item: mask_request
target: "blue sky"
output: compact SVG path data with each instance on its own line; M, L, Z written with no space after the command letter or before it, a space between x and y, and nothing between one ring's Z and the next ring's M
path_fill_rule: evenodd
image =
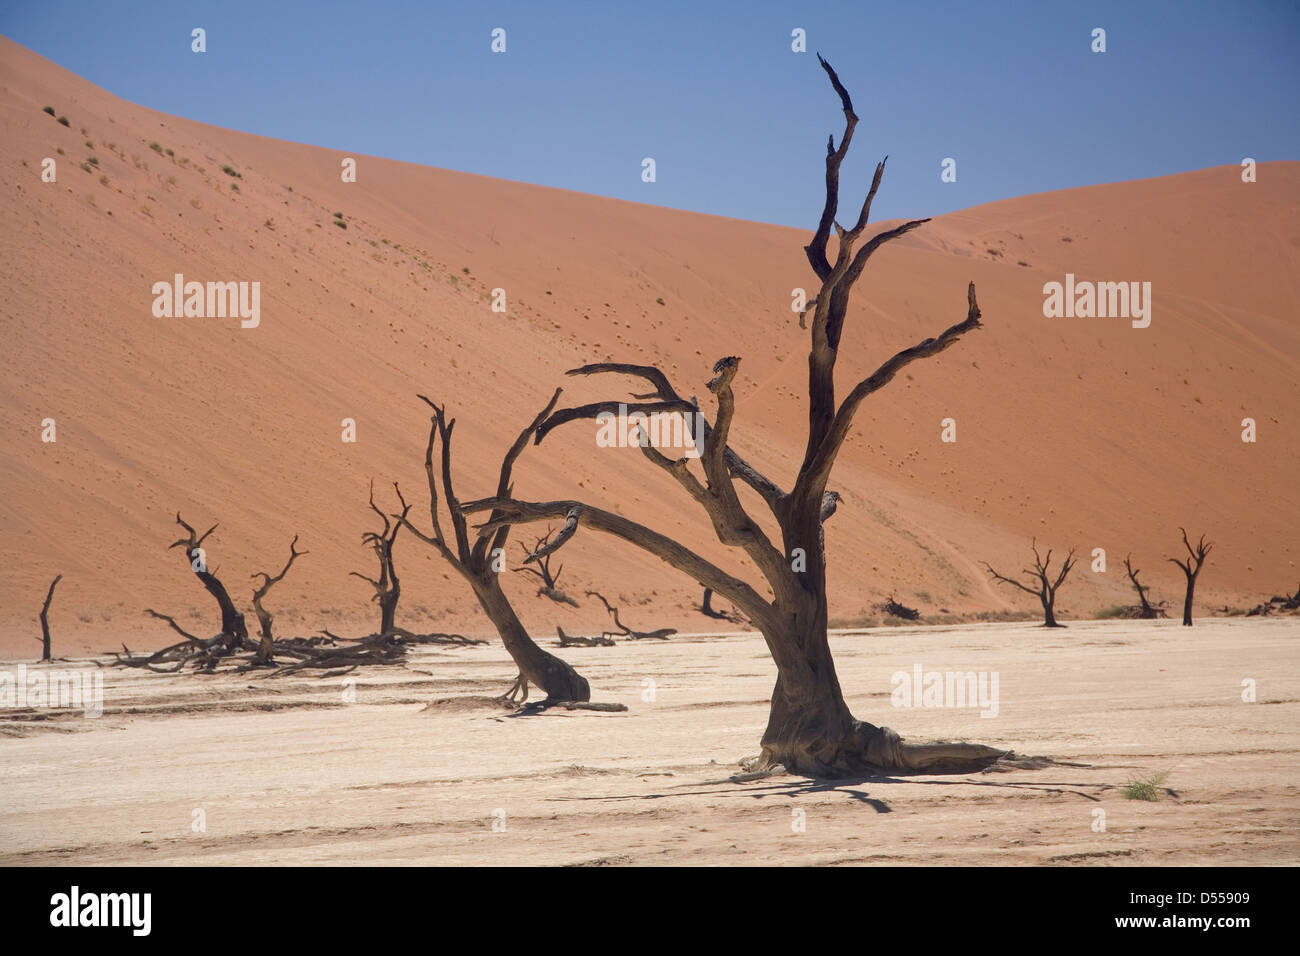
M462 3L88 2L2 0L0 32L130 101L203 122L311 144L738 218L811 228L819 214L825 137L843 126L836 99L814 57L819 50L840 72L861 119L842 183L846 205L857 205L877 159L891 155L874 218L929 215L1032 192L1159 175L1231 163L1300 158L1300 3L1292 1L1076 3L1024 0L930 2L566 2ZM207 30L207 53L190 52L190 30ZM1107 53L1090 52L1091 30L1106 29ZM957 182L939 181L944 157L957 160ZM808 53L791 52L791 30L806 30ZM492 54L490 32L505 28L507 52ZM656 160L657 182L641 182L641 160Z

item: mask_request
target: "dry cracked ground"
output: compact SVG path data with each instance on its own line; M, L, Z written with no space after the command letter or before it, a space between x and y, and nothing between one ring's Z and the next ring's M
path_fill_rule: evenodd
M103 673L104 713L91 720L78 710L0 710L0 864L441 864L645 865L700 864L1258 865L1300 863L1300 715L1299 620L1230 620L1082 623L1052 632L1024 623L839 632L832 640L842 682L855 715L919 738L966 738L1080 765L977 775L818 781L789 777L733 782L737 758L757 751L775 668L755 634L699 635L562 652L592 681L594 699L627 703L627 713L553 711L521 717L490 703L515 673L501 646L418 650L406 667L374 668L342 676L162 675L77 661L44 666ZM979 708L894 708L892 674L974 670L998 677L997 715L981 718ZM1125 783L1164 773L1156 801L1126 799ZM1243 683L1254 683L1255 701L1243 701Z

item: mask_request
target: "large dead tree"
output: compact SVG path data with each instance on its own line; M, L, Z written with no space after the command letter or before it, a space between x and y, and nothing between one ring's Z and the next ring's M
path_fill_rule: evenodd
M369 493L369 507L379 516L383 527L378 531L369 531L362 534L362 543L372 549L379 563L379 573L376 579L356 571L350 572L350 576L355 576L371 584L375 591L372 600L379 605L381 619L378 635L388 635L394 631L396 609L400 598L401 586L395 565L393 553L395 540L411 507L405 501L395 482L394 488L402 508L401 514L393 516L393 520L376 505L374 499L374 483L371 479Z
M557 603L565 603L577 608L579 602L558 588L558 580L563 569L563 564L552 573L550 566L550 555L537 562L536 568L526 566L512 569L516 572L530 574L539 579L542 583L537 592L537 596L544 596ZM544 548L549 542L552 531L549 527L545 534L537 539L532 549L520 541L520 545L526 557L534 551Z
M1127 575L1133 586L1139 598L1139 605L1134 609L1136 617L1143 619L1150 619L1163 618L1167 616L1164 607L1166 602L1162 601L1158 604L1152 604L1146 595L1150 590L1149 586L1142 585L1139 580L1140 569L1135 569L1131 562L1131 555L1127 555L1124 562Z
M396 519L420 539L431 546L468 582L480 605L497 630L520 672L506 698L526 701L530 682L544 690L548 702L589 702L590 684L568 663L538 646L527 632L501 586L499 570L503 568L510 525L502 525L489 535L482 535L472 542L465 516L452 484L451 439L456 420L447 418L445 410L421 394L420 398L432 409L425 464L430 500L432 531L429 535L415 527L404 512ZM510 494L512 466L560 395L558 388L548 405L519 436L504 457L499 476L497 495L504 498ZM439 478L451 523L450 543L443 532L439 504ZM434 449L440 443L440 469L434 466Z
M565 518L565 528L532 558L539 559L569 541L580 527L613 535L656 556L722 596L744 613L763 634L778 671L760 754L743 763L751 771L783 769L811 775L838 776L863 772L967 772L1013 758L1007 751L965 743L905 744L895 731L855 719L846 705L828 643L828 604L823 522L833 513L837 496L826 487L860 405L912 362L937 355L981 324L973 282L968 286L966 317L938 335L897 353L856 384L837 402L834 373L852 289L872 255L887 243L921 226L926 220L912 220L864 239L872 202L883 179L884 161L877 165L871 187L853 224L845 229L837 220L840 169L858 122L849 94L832 68L818 56L842 105L846 125L838 147L831 136L825 162L825 202L817 229L804 251L821 287L813 300L808 363L809 417L805 456L789 491L761 473L729 445L737 401L733 389L740 359L726 356L717 362L708 388L716 400L716 418L711 424L695 402L686 400L657 366L598 362L570 371L575 376L622 375L644 382L633 401L601 401L549 412L535 429L538 443L563 423L625 413L682 414L687 434L703 433L696 473L689 458L671 460L647 440L636 442L646 458L672 478L702 508L720 543L743 550L765 581L757 586L730 574L681 543L624 516L575 500L532 502L513 499L505 485L494 498L464 503L465 513L489 512L477 531L484 541L514 524ZM738 495L737 481L748 486L770 513L769 528L754 517ZM834 260L827 255L832 230L838 238Z
M310 553L305 551L300 552L295 549L299 536L295 535L291 542L289 558L280 572L273 576L266 572L256 572L251 576L255 581L259 576L263 578L263 583L254 590L253 597L253 606L260 625L260 639L259 653L263 660L269 660L273 653L274 640L273 629L273 616L261 603L272 587L285 577L296 558Z
M237 650L249 640L244 616L235 607L224 585L209 568L206 551L202 547L202 543L218 528L216 523L202 535L197 535L194 528L182 520L178 512L175 520L187 533L187 537L178 540L169 546L169 550L179 547L183 547L191 569L206 589L218 603L221 615L221 633L225 647L230 650Z
M1212 550L1213 544L1205 541L1204 534L1200 538L1195 548L1190 544L1186 530L1180 527L1183 543L1188 554L1188 559L1170 558L1166 559L1179 566L1186 576L1186 588L1182 622L1183 626L1193 626L1192 614L1194 591L1198 576L1202 569L1208 553Z
M43 644L42 661L52 661L52 645L51 634L48 622L48 614L52 601L53 594L56 586L62 578L62 573L55 576L50 585L39 616L43 635L41 639Z
M985 562L985 567L995 580L1012 585L1038 598L1042 605L1045 619L1044 626L1052 628L1063 627L1055 618L1054 607L1057 591L1074 565L1075 561L1073 548L1071 548L1054 579L1051 576L1052 550L1048 549L1045 558L1039 555L1035 540L1030 544L1034 555L1034 567L1023 569L1022 573L1029 578L1031 584L1025 584L1018 580L1001 575Z

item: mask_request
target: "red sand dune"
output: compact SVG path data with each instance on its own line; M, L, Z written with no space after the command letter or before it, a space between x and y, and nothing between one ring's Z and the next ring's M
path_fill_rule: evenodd
M347 572L368 571L366 485L372 476L386 508L399 479L420 525L429 525L422 459L429 421L417 391L449 404L456 418L455 461L461 497L489 495L504 448L561 383L568 401L620 396L635 382L563 379L564 370L594 359L661 364L683 392L701 394L717 357L741 355L735 446L785 486L802 456L806 338L790 308L792 287L815 287L802 251L807 232L647 206L266 139L168 116L122 101L7 39L0 38L0 184L9 198L0 210L3 346L0 535L0 654L32 654L36 614L52 575L63 572L53 611L56 653L166 642L169 632L140 612L154 606L209 634L214 610L170 544L176 510L197 526L220 521L209 558L245 608L254 570L278 570L295 532L309 553L267 599L285 632L372 628L368 586ZM1022 568L1030 537L1085 558L1059 597L1066 617L1133 600L1120 563L1131 550L1156 596L1181 601L1178 525L1216 541L1198 591L1200 608L1248 603L1297 585L1297 448L1300 269L1300 163L1263 163L1256 184L1242 184L1237 166L1018 198L939 217L876 255L855 297L839 364L841 393L891 354L964 318L966 281L975 280L986 326L936 359L916 364L864 406L833 483L845 497L827 532L833 615L857 619L890 593L928 613L1032 607L1031 598L989 585L979 562ZM597 449L592 426L570 425L526 452L515 471L521 498L579 497L639 518L737 569L746 562L717 544L696 507L634 449ZM563 587L619 597L633 626L705 629L697 586L655 559L596 533L582 533L563 551ZM398 619L414 629L490 630L461 581L407 534L397 546L405 591ZM1081 279L1152 282L1152 326L1134 330L1126 319L1044 318L1042 285L1071 272ZM261 326L244 331L236 319L154 318L151 286L180 272L188 279L261 282ZM533 597L528 581L513 575L521 615L539 634L600 628L606 614L592 600L575 610ZM358 182L340 182L340 159L358 158ZM1092 574L1087 554L1105 547L1110 570ZM958 442L939 442L942 418L958 420ZM491 312L488 291L502 286L508 314ZM42 157L57 159L57 183L41 182ZM339 440L344 417L357 420L358 443ZM1258 443L1239 440L1245 416L1258 422ZM56 419L58 442L41 443L40 422ZM48 104L71 119L67 128L41 110Z

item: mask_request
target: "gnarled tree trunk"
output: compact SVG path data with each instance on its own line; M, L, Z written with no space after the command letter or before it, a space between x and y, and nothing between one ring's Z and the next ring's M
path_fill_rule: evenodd
M528 633L499 583L510 527L500 528L490 539L485 536L471 544L467 524L453 488L450 443L455 420L447 420L443 408L420 396L433 411L426 453L425 466L430 497L431 534L426 534L410 524L406 506L396 521L435 549L467 581L519 670L514 686L505 696L521 703L527 699L530 682L545 691L547 701L589 702L591 686L570 664L540 647ZM560 393L558 389L545 409L519 436L502 461L497 493L508 494L512 465L547 414L553 409ZM444 536L439 515L439 474L434 464L434 447L441 440L441 482L452 525L451 543Z
M248 640L248 633L244 617L235 607L224 585L208 568L206 552L201 547L203 541L217 528L215 524L201 536L196 536L195 529L183 521L178 513L175 520L188 532L188 537L174 542L169 548L184 547L191 569L218 604L221 616L221 632L226 638L225 644L228 650L240 649Z

